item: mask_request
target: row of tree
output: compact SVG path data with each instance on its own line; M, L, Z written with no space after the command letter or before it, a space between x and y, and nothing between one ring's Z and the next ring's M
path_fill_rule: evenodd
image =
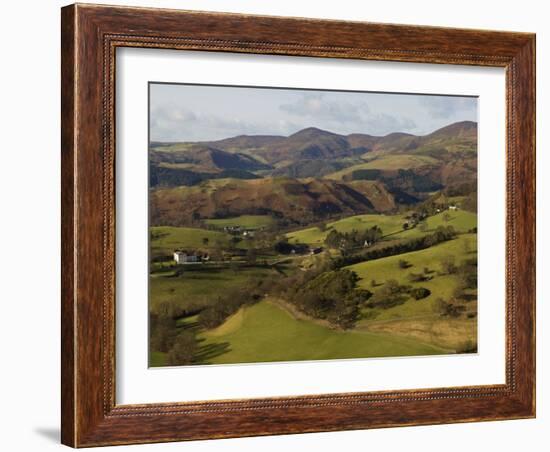
M263 298L262 280L253 280L245 287L228 291L222 296L218 296L216 302L202 310L198 316L198 320L199 326L205 329L211 329L220 325L230 316L239 310L242 306L255 304Z
M458 235L452 226L439 226L435 232L420 237L394 243L386 246L365 251L351 255L344 255L331 261L334 269L340 268L362 262L410 252L425 249L440 243L453 239Z
M291 302L300 310L311 317L326 320L332 324L344 329L352 328L359 317L361 308L372 295L370 291L358 288L357 283L360 279L355 272L348 270L337 270L322 273L301 286L290 289L287 293L287 299Z
M377 242L382 238L382 231L377 225L362 231L354 230L350 232L340 232L333 229L327 235L325 239L325 243L329 248L339 249L343 252L350 251L357 248L367 247L371 246Z
M177 318L170 313L164 312L159 313L150 313L150 351L162 352L167 354L166 364L171 365L178 365L191 364L198 349L198 340L193 332L182 328L178 328L177 323Z

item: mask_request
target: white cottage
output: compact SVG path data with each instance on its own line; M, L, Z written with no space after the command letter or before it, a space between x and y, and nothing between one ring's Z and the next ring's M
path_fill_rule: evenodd
M198 256L193 254L189 254L183 251L175 251L174 254L174 259L177 264L194 263L195 263L199 262L199 258Z

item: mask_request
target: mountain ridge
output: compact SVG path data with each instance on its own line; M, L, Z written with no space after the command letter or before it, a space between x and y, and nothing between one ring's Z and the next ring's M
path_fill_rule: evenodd
M351 215L359 213L372 213L380 211L389 211L395 207L392 196L381 183L359 183L354 186L345 182L322 179L265 178L267 179L243 180L229 179L205 181L194 187L177 187L160 189L151 193L150 201L152 225L191 225L198 218L220 218L256 214L269 214L294 224L307 224L320 219L328 219L335 215Z
M221 150L227 150L228 146L241 141L255 144L256 146L262 143L269 143L275 141L282 141L286 139L307 134L316 133L341 137L345 138L354 137L359 137L376 141L398 137L409 137L424 138L432 136L436 136L441 132L459 128L460 127L469 130L475 130L477 133L477 122L468 120L464 120L451 123L445 126L440 127L431 132L420 135L399 131L392 132L385 135L376 135L360 132L355 132L348 134L341 134L316 127L307 127L291 134L287 136L281 135L268 135L264 134L252 135L244 134L228 137L218 140L205 140L192 142L180 141L172 141L168 142L156 141L151 141L151 147L157 147L165 145L172 145L182 143L188 143L210 145L216 147Z
M401 205L415 204L430 197L434 192L473 183L477 180L477 123L469 120L453 123L422 136L398 132L379 137L358 133L341 135L314 127L305 128L287 137L272 135L251 136L243 135L210 142L151 143L149 168L152 206L152 219L160 224L190 225L195 217L215 218L264 212L297 223L356 213L385 212L395 210Z
M425 135L417 135L401 132L394 132L381 137L359 133L342 135L314 127L308 127L286 137L275 135L241 135L216 141L171 143L164 146L158 142L153 142L150 148L151 163L155 165L214 173L230 170L271 172L278 176L300 177L323 176L355 164L359 164L371 154L375 157L385 154L425 153L435 158L443 158L444 154L452 151L473 149L477 148L477 123L470 121L460 121L443 127Z

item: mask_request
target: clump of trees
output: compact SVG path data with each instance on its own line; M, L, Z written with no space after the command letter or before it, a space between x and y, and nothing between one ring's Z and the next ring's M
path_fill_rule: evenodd
M198 349L198 341L195 335L191 332L183 330L177 335L172 346L168 352L166 363L169 365L183 365L192 363Z
M398 265L400 269L406 269L412 266L409 262L403 259L401 259L398 261Z
M465 289L477 289L478 285L477 276L477 259L475 258L465 260L458 269L458 273L461 287Z
M454 298L467 301L471 299L471 295L468 295L468 291L476 290L478 285L477 276L477 260L474 258L465 260L461 265L456 268L456 274L458 277L458 285L453 293Z
M167 353L167 365L180 365L193 363L192 362L198 348L198 341L193 333L177 326L177 319L183 316L195 313L184 310L170 302L162 302L157 308L156 312L150 314L150 350Z
M458 235L452 226L439 226L435 232L421 237L411 239L407 241L401 242L351 255L345 255L333 260L333 268L340 268L366 261L383 258L389 256L396 255L428 248L442 242L453 239Z
M424 299L424 298L428 297L431 293L432 292L428 289L423 287L419 287L415 288L412 288L409 292L412 297L416 300Z
M308 247L306 244L292 243L289 242L287 237L282 236L277 238L274 242L273 247L274 251L279 254L289 254L293 252L299 253L303 253L307 251Z
M303 312L312 317L326 320L335 326L345 329L352 328L359 317L360 308L372 295L370 291L358 288L357 283L359 278L355 272L348 270L335 270L321 273L307 279L303 285L294 286L286 291L285 298Z
M411 297L416 300L420 300L427 297L432 293L429 289L422 287L412 287L408 285L401 285L394 279L387 280L377 291L376 290L364 306L370 308L378 308L387 309L404 303Z
M409 286L400 285L396 280L390 279L383 284L371 297L366 304L367 307L372 308L378 308L387 309L404 303L409 298L407 293L410 288Z
M443 317L451 317L456 318L460 316L466 309L464 305L459 305L446 301L441 298L438 298L435 303L434 308L435 306L435 311L439 313Z
M197 320L200 326L205 329L209 329L214 328L220 325L230 316L239 310L242 306L255 304L262 299L264 290L262 287L262 281L253 281L245 287L239 289L229 290L224 296L219 296L216 302L212 305L207 307L200 312Z
M162 315L151 313L150 316L150 344L151 350L163 352L168 352L174 344L177 335L176 320L171 316Z
M350 232L340 232L334 229L329 232L325 239L325 243L328 247L345 251L372 245L380 240L382 236L382 230L377 226L373 226L362 231L354 230Z

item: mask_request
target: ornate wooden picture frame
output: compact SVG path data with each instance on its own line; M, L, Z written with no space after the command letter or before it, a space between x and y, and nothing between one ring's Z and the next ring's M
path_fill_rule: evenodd
M366 23L86 5L73 5L62 8L62 383L62 443L76 447L187 440L477 421L530 418L535 416L535 38L534 34ZM252 399L134 405L115 404L115 81L116 49L124 47L224 52L501 67L506 69L506 383L500 385L298 396Z

